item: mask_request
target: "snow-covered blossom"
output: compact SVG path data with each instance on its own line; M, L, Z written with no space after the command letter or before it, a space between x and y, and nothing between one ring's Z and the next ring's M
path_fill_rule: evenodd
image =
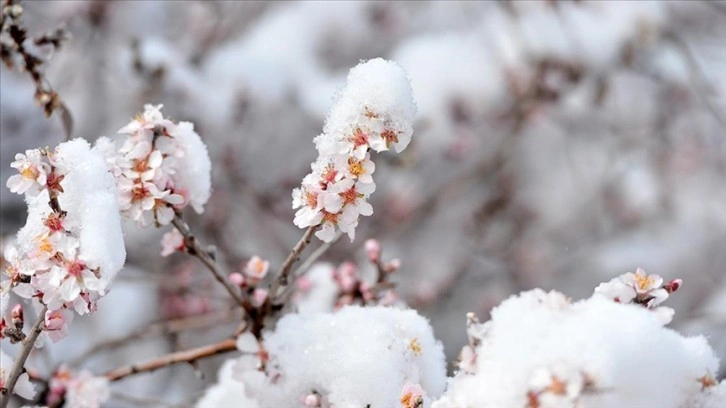
M64 407L69 408L100 408L105 401L110 397L109 380L102 376L98 377L86 370L78 372L74 372L63 365L54 375L49 382L49 391L47 403L52 406L58 404L64 397L65 401Z
M595 289L595 294L608 298L619 303L635 303L640 304L651 310L660 317L664 324L669 323L672 319L674 313L673 309L659 305L669 297L669 294L679 289L682 284L681 280L677 279L663 285L663 279L658 275L653 274L649 275L642 268L638 268L634 274L630 272L615 278L608 282L602 283Z
M36 394L35 386L31 383L27 373L22 373L19 377L13 390L14 393L23 398L28 399L33 399ZM0 349L0 388L4 388L11 370L14 364L14 360L3 351Z
M400 402L402 408L423 408L424 402L425 393L420 384L406 383L403 388L401 392Z
M268 360L263 371L249 359L254 357L247 353L225 364L225 368L232 364L232 374L221 370L219 383L211 389L226 388L231 375L237 384L228 391L256 401L261 407L291 407L304 405L305 397L315 393L322 407L401 407L407 392L411 394L405 401L415 402L419 395L440 396L444 389L446 369L442 345L435 339L429 323L414 311L383 307L363 307L352 306L335 313L319 313L307 315L291 314L282 317L273 332L264 334L263 342ZM250 334L243 334L247 350L255 349L254 340ZM210 406L206 396L197 406ZM420 349L418 353L411 349L412 342ZM407 384L420 385L420 391L412 386L407 388Z
M376 171L369 150L380 152L393 148L399 153L409 144L416 110L410 85L405 73L397 64L379 58L362 63L352 69L348 75L347 86L342 90L327 117L323 133L314 139L320 157L311 166L312 172L303 179L301 187L293 190L293 209L297 209L294 220L295 225L301 228L321 225L315 236L326 242L332 241L338 230L354 239L359 216L369 216L374 212L367 200L375 190L372 174Z
M28 216L26 225L18 232L16 243L5 248L4 256L9 264L5 272L11 277L9 285L22 297L38 297L49 309L44 318L49 335L55 342L67 333L67 323L70 318L66 310L74 310L81 315L95 309L95 301L105 294L109 285L126 260L113 177L106 172L106 164L100 153L92 149L84 139L77 139L60 145L53 151L30 151L24 156L32 158L34 168L42 169L47 175L38 192L27 190Z
M164 257L168 256L177 251L182 251L185 247L185 240L183 235L175 228L170 231L164 234L161 241L162 247L161 256Z
M103 152L111 172L117 179L119 203L122 212L142 227L147 227L154 223L158 225L168 225L172 220L176 212L190 204L200 214L211 194L211 164L206 147L194 129L193 123L185 122L176 123L164 118L160 110L162 106L145 105L145 111L117 132L125 137L122 142L116 142L104 137L99 139L96 146L99 151Z
M446 392L431 408L495 407L546 408L599 406L608 407L641 406L668 408L693 407L687 403L703 393L703 386L699 380L703 375L717 370L719 362L703 336L685 337L663 326L657 316L641 305L614 302L603 296L595 295L588 299L573 303L565 296L556 292L547 293L537 289L510 298L491 311L491 321L481 324L472 316L468 317L469 344L462 353L462 369L451 378ZM644 292L658 285L643 285Z

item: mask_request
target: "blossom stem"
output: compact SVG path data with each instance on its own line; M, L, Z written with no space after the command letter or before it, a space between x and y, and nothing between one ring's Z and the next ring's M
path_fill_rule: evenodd
M271 299L277 298L280 287L288 284L288 280L291 269L295 262L299 260L299 256L311 241L313 235L318 228L318 224L314 226L310 226L305 232L299 241L295 245L275 276L270 286L269 295Z
M44 304L29 334L22 343L23 346L13 366L7 379L5 387L0 390L0 408L6 408L10 400L10 396L18 380L24 369L25 363L30 353L34 347L37 339L43 330L43 325L45 318L45 314L48 309Z
M180 215L176 214L172 222L179 232L184 236L186 248L189 254L198 258L213 275L217 281L223 285L233 299L247 310L246 303L234 286L223 276L216 263L216 262L206 250L204 250L186 222L182 219Z
M217 355L236 350L236 339L232 338L228 338L220 342L188 350L173 353L152 359L144 362L122 367L110 371L104 375L110 381L117 381L129 376L139 373L152 371L175 364L186 362L190 363L200 359Z

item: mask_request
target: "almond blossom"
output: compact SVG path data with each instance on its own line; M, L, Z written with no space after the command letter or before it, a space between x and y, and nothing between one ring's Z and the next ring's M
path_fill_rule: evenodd
M48 173L50 172L49 164L43 161L43 155L37 148L32 150L27 150L25 154L19 153L15 155L15 161L10 165L17 170L19 174L14 175L9 178L6 184L12 193L22 194L27 193L33 196L37 195L43 188L46 185Z
M114 186L113 178L106 171L105 161L99 152L93 151L85 140L77 139L60 145L54 151L42 150L29 151L25 156L34 158L33 166L48 174L38 192L26 191L26 199L29 205L27 224L18 232L16 242L4 248L4 257L9 264L4 272L11 277L5 289L11 288L21 297L38 299L49 308L43 317L46 331L54 342L67 335L67 324L71 319L72 313L85 314L95 310L95 302L105 294L112 279L124 264L125 254L117 203L113 194ZM19 172L27 171L20 165Z
M314 139L320 157L311 166L312 172L303 179L301 187L293 190L293 209L297 209L294 220L295 225L301 228L320 226L315 236L326 242L333 241L338 230L353 240L360 216L370 216L374 210L367 200L376 189L372 175L376 169L368 151L382 152L392 147L399 153L410 143L413 121L416 110L411 94L411 88L405 73L397 64L381 59L374 59L360 64L350 71L347 85L329 112L323 133Z
M185 122L175 123L163 117L161 111L162 105L145 105L145 111L117 132L125 138L118 142L104 137L97 142L98 149L103 152L110 171L117 180L120 209L125 216L134 220L139 227L160 226L170 224L177 212L190 205L199 213L203 212L203 208L211 193L211 183L210 179L211 163L205 146L191 123Z

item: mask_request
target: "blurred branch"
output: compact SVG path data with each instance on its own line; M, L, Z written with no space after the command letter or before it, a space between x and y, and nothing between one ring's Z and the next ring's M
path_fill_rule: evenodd
M669 31L664 34L664 37L679 49L688 65L690 72L690 77L695 93L721 126L726 126L726 116L711 99L708 95L709 91L715 89L703 71L694 54L691 48L685 40L675 32Z
M115 369L106 373L105 376L109 381L117 381L135 374L145 372L149 372L175 364L184 362L191 363L201 359L236 350L236 339L230 338L217 343L189 350L173 353L143 362Z
M61 44L68 39L68 34L64 27L28 39L28 30L23 25L22 17L24 10L19 0L3 0L0 28L0 56L7 67L12 70L18 61L22 61L22 66L17 70L27 72L31 77L36 87L35 96L36 103L43 107L46 117L50 117L54 112L58 111L65 135L65 140L71 140L73 125L73 120L68 108L61 100L57 92L53 90L42 71L43 66L47 61L35 55L25 44L29 40L36 47L50 46L54 51L60 49Z

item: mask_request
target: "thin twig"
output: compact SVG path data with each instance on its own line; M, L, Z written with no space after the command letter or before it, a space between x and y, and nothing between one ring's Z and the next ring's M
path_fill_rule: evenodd
M43 330L43 325L46 311L48 309L46 305L43 305L42 309L37 318L35 323L32 328L31 331L22 343L23 346L19 355L15 361L6 382L5 386L0 391L0 408L6 408L10 400L10 396L18 380L24 369L25 363L30 353L34 347L37 339Z
M295 288L295 281L306 273L309 268L339 240L343 233L338 232L334 238L329 242L323 244L318 248L297 268L292 272L292 282L284 289L277 302L283 304L287 303Z
M117 381L134 374L145 372L149 372L175 364L187 362L191 363L197 360L236 350L236 339L230 338L217 343L193 349L173 353L140 363L122 367L106 372L105 377L110 381Z
M308 228L292 250L273 279L268 293L272 300L277 297L280 286L287 285L290 271L294 263L299 260L299 256L311 241L312 236L318 228L317 224Z
M223 310L210 313L152 323L124 336L112 339L98 343L79 356L66 363L70 366L76 366L100 351L119 347L129 343L132 340L143 338L151 335L176 333L181 331L192 330L196 330L204 328L229 321L235 316L235 310Z
M206 250L204 250L186 222L185 222L178 213L174 218L172 222L179 232L184 236L187 252L191 255L197 257L214 276L217 281L222 284L235 301L241 305L247 310L246 303L237 290L223 275L219 269L216 262Z

